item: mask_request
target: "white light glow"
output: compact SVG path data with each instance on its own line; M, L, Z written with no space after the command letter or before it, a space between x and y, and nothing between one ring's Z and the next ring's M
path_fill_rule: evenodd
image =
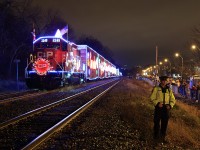
M60 38L62 38L62 35L59 29L57 29L55 36L55 37Z
M33 44L34 44L41 39L45 39L43 38L48 39L57 38L59 38L54 36L42 36L44 37L40 37L33 42ZM68 43L70 42L66 40L61 37L59 37L61 39L65 42Z

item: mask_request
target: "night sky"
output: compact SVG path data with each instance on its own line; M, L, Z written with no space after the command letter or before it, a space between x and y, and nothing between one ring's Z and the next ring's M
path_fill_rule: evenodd
M155 64L155 47L158 46L159 53L159 57L166 57L171 58L176 51L182 52L184 50L190 50L187 44L191 38L194 27L200 25L200 0L35 0L34 3L38 4L43 8L54 8L60 10L63 17L73 28L78 36L83 35L90 35L96 38L104 45L110 48L113 53L115 61L122 65L126 65L129 67L136 65L140 65Z

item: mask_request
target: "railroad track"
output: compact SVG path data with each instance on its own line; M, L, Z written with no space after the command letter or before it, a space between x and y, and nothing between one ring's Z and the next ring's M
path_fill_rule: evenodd
M3 93L0 94L0 102L6 99L10 99L8 98L12 99L11 98L19 97L24 95L38 92L40 90L35 90L37 89L33 90L29 90L18 92Z
M20 149L30 142L24 149L31 149L35 147L41 143L45 140L56 131L65 126L67 123L81 112L85 110L90 105L99 97L102 95L118 82L116 83L111 82L97 87L92 89L87 90L64 99L58 101L48 105L19 116L1 124L0 127L1 128L0 133L1 138L0 143L0 149Z
M42 95L53 93L57 92L62 88L57 88L59 89L56 89L48 91L42 91L35 89L37 90L32 90L24 91L20 92L12 93L1 94L0 97L0 104L8 103L9 102L18 101L24 99L36 97Z
M44 106L57 101L61 99L66 98L82 91L93 88L94 87L103 84L107 82L113 81L115 80L109 80L105 81L104 80L97 82L93 83L89 83L77 86L70 86L56 90L45 92L45 91L40 94L35 93L35 95L30 96L15 100L11 101L8 101L4 103L0 103L0 123L1 123L26 113L33 110Z

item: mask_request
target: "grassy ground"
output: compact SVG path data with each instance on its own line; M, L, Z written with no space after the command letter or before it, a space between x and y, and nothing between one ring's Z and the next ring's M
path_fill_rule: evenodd
M149 97L151 93L152 87L143 81L131 80L123 80L124 84L129 88L126 89L128 93L123 96L126 101L131 101L126 103L122 103L122 110L120 110L122 113L122 118L130 123L134 124L134 127L141 131L141 138L148 141L152 141L153 116L153 112L154 108L150 102ZM185 149L196 149L200 148L200 110L198 105L193 106L182 102L177 99L176 105L171 111L171 117L168 126L168 133L167 138L171 145L175 145L178 147Z
M165 144L161 143L156 143L153 139L153 117L154 107L151 103L149 98L153 87L146 82L133 79L124 78L123 80L112 89L106 95L101 98L92 106L87 111L82 114L73 122L62 130L62 134L58 133L45 144L38 149L91 149L100 150L104 149L121 150L127 150L131 149L144 150L160 149L165 150L183 150L187 149L192 150L200 149L200 115L199 104L194 106L193 105L189 105L178 100L175 106L171 111L171 116L168 127L167 136L169 143Z

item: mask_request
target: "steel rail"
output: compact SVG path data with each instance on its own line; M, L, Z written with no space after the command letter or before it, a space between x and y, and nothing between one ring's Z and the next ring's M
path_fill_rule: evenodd
M88 92L92 90L100 87L110 83L115 81L111 81L106 83L105 83L101 85L99 85L90 89L81 92L68 97L57 101L47 105L41 107L28 112L13 118L0 124L0 129L7 127L9 125L14 124L22 120L27 118L28 117L33 116L40 113L40 112L44 112L45 110L50 109L63 103L66 101L67 101L83 94Z
M103 96L107 92L117 84L121 81L118 81L118 82L114 84L105 90L101 93L99 94L88 102L72 113L63 119L55 125L40 135L27 145L23 148L21 149L24 150L32 150L37 148L52 135L56 132L63 128L74 119L83 112L89 107L96 101Z

